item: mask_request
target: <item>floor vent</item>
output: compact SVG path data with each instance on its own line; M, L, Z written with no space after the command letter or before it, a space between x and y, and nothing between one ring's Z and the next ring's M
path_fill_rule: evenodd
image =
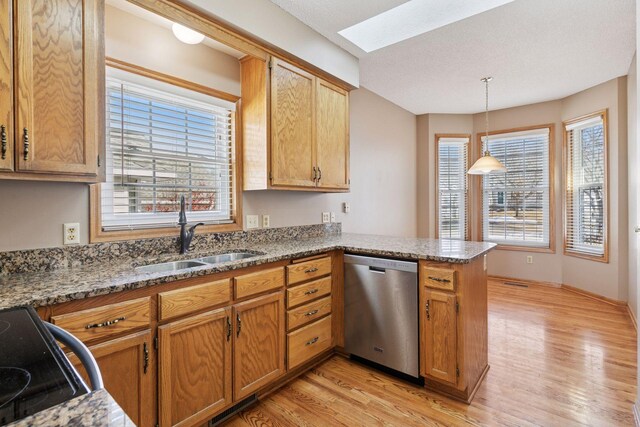
M505 281L505 282L502 283L505 285L519 287L528 288L528 285L520 283L510 282Z
M219 425L234 415L238 412L246 408L251 405L257 401L256 395L254 394L233 406L224 411L213 418L209 423L209 427L213 427Z

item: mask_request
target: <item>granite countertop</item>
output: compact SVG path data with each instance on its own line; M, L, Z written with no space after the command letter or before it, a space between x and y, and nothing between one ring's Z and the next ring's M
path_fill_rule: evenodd
M107 391L102 389L73 399L7 425L11 427L43 426L54 427L132 427L136 426L128 417Z
M43 306L79 299L160 284L168 282L293 258L308 256L333 250L341 250L352 253L412 260L421 259L456 263L467 263L497 246L492 243L437 239L408 238L346 233L333 235L301 239L280 239L268 242L228 245L204 252L195 251L185 255L169 255L131 260L124 262L93 263L80 266L43 271L8 274L0 277L0 309L22 305ZM135 270L135 266L181 259L191 259L215 253L235 251L260 253L256 257L213 265L197 267L179 272L141 273Z

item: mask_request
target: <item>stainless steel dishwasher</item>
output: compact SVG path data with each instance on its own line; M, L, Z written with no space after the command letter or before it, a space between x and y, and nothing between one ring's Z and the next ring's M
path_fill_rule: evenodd
M354 255L344 255L344 283L345 289L344 303L345 351L351 354L414 377L419 377L418 288L417 263Z

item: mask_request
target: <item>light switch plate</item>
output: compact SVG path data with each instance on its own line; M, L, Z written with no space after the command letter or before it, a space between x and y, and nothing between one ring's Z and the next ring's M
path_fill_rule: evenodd
M346 202L344 202L343 205L343 212L345 213L349 213L350 211L350 203Z
M63 226L63 245L80 244L80 223L64 223Z
M332 223L336 221L336 216L335 212L331 212L330 215L330 222L332 222Z
M252 229L259 228L259 216L257 215L246 215L246 229Z
M323 212L322 215L322 223L329 223L330 221L330 212Z
M262 215L262 228L269 228L270 226L270 219L269 215Z

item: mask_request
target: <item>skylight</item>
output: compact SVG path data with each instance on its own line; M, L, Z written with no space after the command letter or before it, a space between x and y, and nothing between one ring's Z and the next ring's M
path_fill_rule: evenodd
M405 3L338 32L341 35L368 53L450 24L506 4L515 0L410 0Z

